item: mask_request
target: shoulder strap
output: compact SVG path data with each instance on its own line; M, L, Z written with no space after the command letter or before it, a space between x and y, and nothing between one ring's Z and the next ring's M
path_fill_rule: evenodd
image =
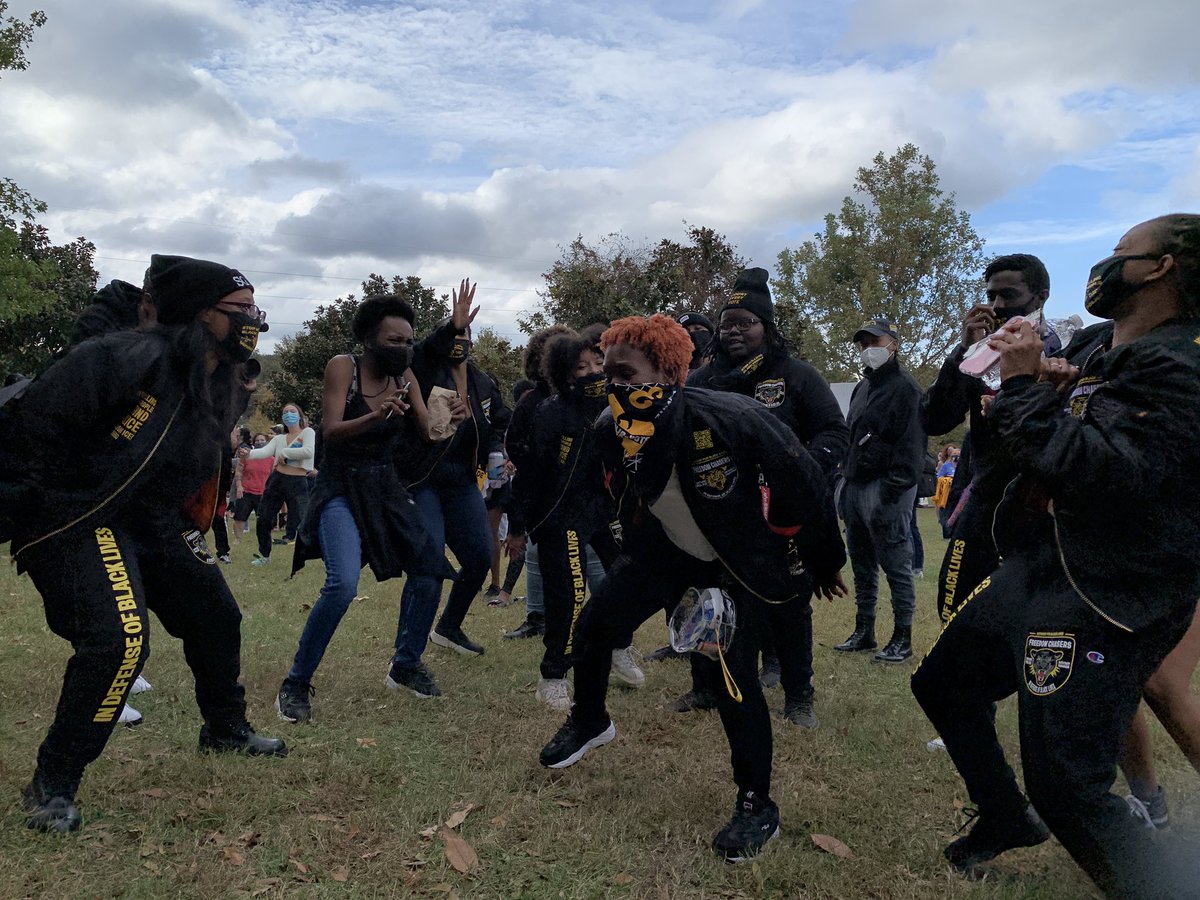
M360 357L356 354L351 354L351 358L353 363L353 372L352 379L346 397L346 404L350 403L359 390L360 376Z

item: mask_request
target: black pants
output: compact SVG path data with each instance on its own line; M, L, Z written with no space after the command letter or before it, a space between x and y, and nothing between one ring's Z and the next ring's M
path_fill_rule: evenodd
M99 755L112 732L129 690L150 654L148 609L154 612L168 633L182 640L185 658L195 677L195 696L204 719L220 732L245 721L245 693L239 682L241 613L213 558L206 552L200 532L190 531L191 542L184 537L184 528L149 539L117 523L71 534L29 551L30 558L22 560L42 597L49 629L70 642L76 652L68 662L55 718L38 752L38 774L52 791L73 796L86 765Z
M271 533L276 519L283 505L287 505L287 524L285 538L293 539L304 518L308 503L308 476L290 475L275 471L269 476L257 510L256 533L260 555L268 558L271 554L272 544Z
M579 627L583 645L575 663L573 717L588 725L601 725L610 721L605 705L613 650L628 646L629 635L654 614L677 602L688 587L722 586L730 593L736 605L737 627L733 644L724 658L743 697L739 704L727 693L719 663L702 657L701 671L704 682L718 698L718 708L730 747L734 780L741 791L753 791L764 800L769 799L772 751L772 733L768 708L758 679L757 662L764 622L761 602L747 594L726 572L722 564L704 562L688 555L661 536L641 542L636 559L625 553L618 556L586 606Z
M214 518L212 525L212 529L215 547L218 555L228 555L231 549L229 542L227 524L223 515L219 513Z
M506 570L502 591L510 595L512 594L523 570L525 566L525 553L523 550L520 555L509 559Z
M575 527L541 526L533 538L537 547L543 586L545 622L544 644L545 650L540 667L542 677L548 679L563 679L570 668L576 645L577 627L585 603L587 591L587 547L592 547L607 571L619 553L607 525L592 530L581 530Z
M999 565L999 558L992 533L992 525L996 507L994 503L979 500L973 496L968 498L955 521L949 536L949 541L939 574L938 585L938 613L943 625L950 619L973 589Z
M1078 598L1063 573L1051 542L1008 558L967 597L911 679L914 695L942 738L981 813L1001 817L1019 815L1025 803L996 736L988 705L1017 692L1023 773L1031 802L1073 858L1106 893L1124 898L1196 897L1200 866L1191 856L1175 858L1131 816L1124 801L1109 791L1116 777L1118 750L1138 705L1145 682L1186 631L1194 608L1175 610L1161 622L1131 635L1109 623Z
M761 641L763 660L774 659L779 663L781 685L788 700L811 700L815 693L812 682L813 672L813 642L811 593L783 604L764 604L766 627ZM692 654L692 690L703 690L703 658Z

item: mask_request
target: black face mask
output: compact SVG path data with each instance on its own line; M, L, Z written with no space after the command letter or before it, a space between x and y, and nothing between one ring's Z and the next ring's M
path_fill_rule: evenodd
M465 360L469 357L472 346L472 341L468 338L455 338L453 346L449 357L454 364Z
M225 338L219 342L220 353L228 360L235 363L244 362L250 358L256 348L262 322L258 317L222 310L229 320L229 329Z
M576 378L570 387L569 391L572 399L578 401L596 402L605 400L607 393L606 378L602 372Z
M1113 256L1098 263L1091 268L1085 294L1085 308L1089 313L1102 318L1111 318L1112 314L1121 303L1141 290L1143 284L1132 285L1124 281L1123 268L1126 261L1133 260L1159 259L1161 254L1140 254L1136 255Z
M410 367L413 356L413 349L411 345L398 346L386 345L373 345L367 348L376 365L385 375L396 377L401 376Z
M1034 299L1021 306L993 307L992 311L998 326L1001 326L1016 316L1027 317L1038 308L1038 301Z

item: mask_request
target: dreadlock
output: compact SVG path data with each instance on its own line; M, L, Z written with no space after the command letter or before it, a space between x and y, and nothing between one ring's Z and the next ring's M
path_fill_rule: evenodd
M1187 318L1200 318L1200 215L1194 214L1177 213L1159 217L1151 221L1155 223L1160 243L1160 253L1173 255L1178 274L1180 303L1180 313Z

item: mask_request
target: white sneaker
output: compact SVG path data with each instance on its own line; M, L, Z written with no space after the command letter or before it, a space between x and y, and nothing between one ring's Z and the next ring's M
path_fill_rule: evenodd
M141 724L143 720L143 715L137 710L126 704L122 709L117 723L130 727L134 727Z
M153 690L152 685L142 676L139 674L133 686L129 689L131 694L136 694Z
M927 742L926 746L928 751L933 752L946 751L946 747L942 738L938 737Z
M555 710L568 711L571 706L571 701L567 679L552 679L540 678L537 687L536 694L537 698Z
M641 688L645 682L645 675L635 661L632 647L612 651L612 660L610 677L622 686L633 688Z

